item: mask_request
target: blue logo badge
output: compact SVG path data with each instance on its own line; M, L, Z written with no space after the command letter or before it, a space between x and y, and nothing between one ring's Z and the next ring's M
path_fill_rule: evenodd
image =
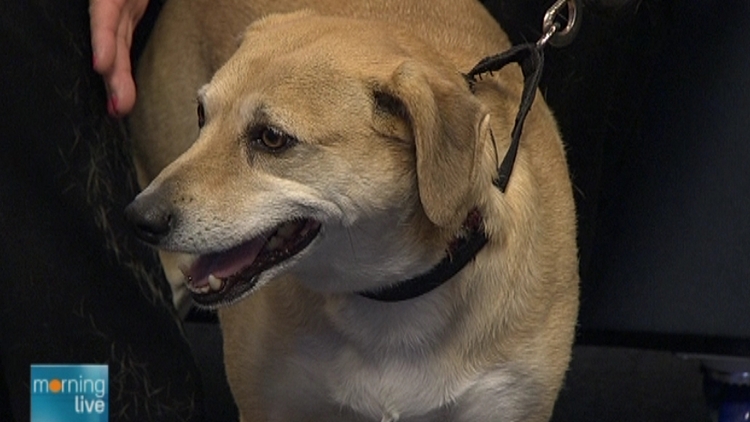
M30 389L31 399L31 422L109 422L109 392L108 365L31 365Z

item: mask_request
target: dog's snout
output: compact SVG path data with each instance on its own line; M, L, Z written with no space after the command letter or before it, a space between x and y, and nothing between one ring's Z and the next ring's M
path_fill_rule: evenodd
M134 229L136 235L142 240L153 245L159 245L171 231L174 223L175 217L174 210L170 202L163 200L158 194L142 194L126 207L125 212L125 216Z

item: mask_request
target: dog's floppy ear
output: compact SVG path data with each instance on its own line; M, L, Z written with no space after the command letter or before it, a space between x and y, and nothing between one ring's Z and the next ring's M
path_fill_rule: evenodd
M434 69L415 61L406 61L399 66L392 76L388 86L389 94L395 96L404 106L416 146L416 165L418 186L421 203L428 218L435 224L442 227L454 227L460 225L474 206L472 202L478 156L481 149L479 140L481 133L486 130L486 110L471 92L465 79L457 72Z

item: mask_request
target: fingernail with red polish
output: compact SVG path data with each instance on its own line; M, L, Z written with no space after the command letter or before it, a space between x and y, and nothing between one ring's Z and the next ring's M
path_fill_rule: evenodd
M113 95L111 95L108 100L107 107L108 112L111 116L116 117L118 116L117 103L117 97Z

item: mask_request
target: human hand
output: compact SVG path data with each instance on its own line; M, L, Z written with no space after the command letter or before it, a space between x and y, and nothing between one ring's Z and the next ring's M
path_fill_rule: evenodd
M89 7L91 34L93 56L92 61L94 70L103 76L108 93L107 110L111 116L121 116L130 112L134 106L136 94L136 89L131 70L130 53L133 33L137 24L145 12L149 0L89 0Z

